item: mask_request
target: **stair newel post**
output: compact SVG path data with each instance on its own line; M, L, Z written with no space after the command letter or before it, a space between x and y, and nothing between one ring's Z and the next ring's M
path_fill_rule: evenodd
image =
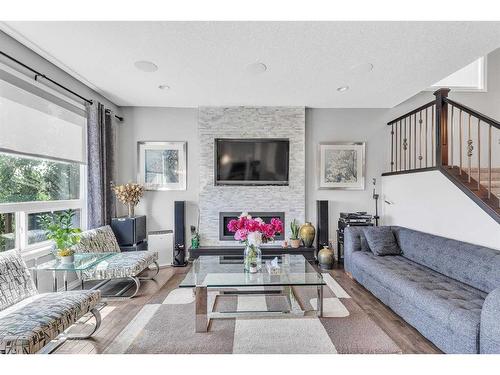
M433 93L436 97L436 126L435 130L436 134L436 166L448 166L448 105L444 99L448 97L448 94L451 90L447 88L442 88Z

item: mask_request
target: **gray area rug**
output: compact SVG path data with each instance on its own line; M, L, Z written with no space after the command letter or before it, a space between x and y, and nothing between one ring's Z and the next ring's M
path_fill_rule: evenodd
M147 304L114 340L105 353L172 353L227 354L231 353L250 354L298 354L322 354L401 353L401 349L388 337L350 297L329 274L323 274L328 285L324 287L324 318L315 317L316 299L316 288L300 287L294 289L299 303L303 310L310 311L303 317L264 317L211 320L208 333L196 333L194 323L194 299L192 290L175 288L183 275L176 275L177 280L173 287L166 288ZM222 296L216 291L208 291L213 311L256 311L286 309L289 304L283 296Z

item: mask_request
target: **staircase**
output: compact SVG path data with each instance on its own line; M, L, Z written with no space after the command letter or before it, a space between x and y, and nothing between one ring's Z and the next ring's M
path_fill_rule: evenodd
M474 110L447 98L450 89L440 89L434 93L436 99L387 123L391 128L391 171L382 175L389 175L434 170L440 171L495 220L500 224L500 146L497 142L500 137L500 123Z

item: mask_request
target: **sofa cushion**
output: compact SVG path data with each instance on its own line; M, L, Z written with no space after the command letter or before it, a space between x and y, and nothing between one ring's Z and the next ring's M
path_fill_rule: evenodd
M49 341L55 338L74 323L81 317L95 307L100 300L100 291L70 291L68 292L41 294L34 297L32 301L17 308L15 305L10 308L11 312L0 318L0 353L35 353L45 346Z
M80 242L72 247L73 250L78 253L92 253L115 252L121 252L115 236L110 226L99 227L99 228L88 230L82 233Z
M397 243L391 228L384 226L382 227L368 227L364 228L364 232L368 245L370 249L374 254L379 256L390 255L399 255L401 251Z
M440 274L401 256L387 257L379 257L367 252L356 252L351 255L351 261L355 263L358 271L363 272L401 297L410 305L422 310L439 322L444 330L465 336L476 342L478 338L481 309L485 299L486 293Z
M485 292L490 292L500 286L500 251L485 247L446 238L401 227L392 227L404 257L423 265L433 270Z
M10 251L0 252L0 311L5 309L12 305L21 301L24 299L37 294L37 291L28 269L19 252L15 250L8 250Z
M136 276L154 262L158 260L158 253L154 251L136 251L132 252L124 252L113 255L103 260L96 266L84 271L82 275L84 280L103 280L119 278L134 277Z

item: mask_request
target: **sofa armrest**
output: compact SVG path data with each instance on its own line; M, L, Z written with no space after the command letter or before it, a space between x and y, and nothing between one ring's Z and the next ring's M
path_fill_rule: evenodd
M480 353L489 353L500 354L500 286L488 294L484 302L481 313L480 328Z
M353 266L351 260L351 256L353 252L358 251L363 251L363 246L362 241L365 241L364 233L362 227L347 227L344 231L344 267L346 272L352 273Z

